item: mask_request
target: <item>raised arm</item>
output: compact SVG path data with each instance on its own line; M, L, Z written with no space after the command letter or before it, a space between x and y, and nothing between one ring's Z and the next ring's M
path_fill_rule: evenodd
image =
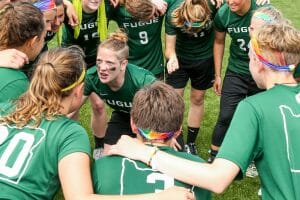
M239 172L239 167L234 163L230 161L224 159L218 158L212 164L202 163L195 162L176 157L161 151L157 151L157 152L153 157L153 147L147 146L137 140L124 135L121 138L116 145L112 146L112 147L109 153L122 155L128 157L132 159L139 160L145 163L150 163L152 167L164 173L174 177L179 180L183 182L210 190L216 193L222 193L233 180Z
M19 69L24 65L29 63L29 62L28 58L26 54L18 50L14 49L8 49L0 51L0 67L4 67L8 68Z
M188 189L179 187L174 187L159 193L153 193L137 195L127 195L123 196L115 195L101 195L93 194L92 184L90 170L90 162L88 154L76 152L64 157L59 163L59 175L65 199L68 200L105 200L137 200L135 199L144 200L167 200L171 199L186 200L193 200L194 196Z
M215 31L215 35L213 53L214 57L215 73L215 79L213 87L214 87L214 90L217 95L221 95L222 81L221 73L222 69L222 62L224 53L225 43L226 32L221 32Z
M76 13L75 9L72 3L68 0L63 0L63 4L65 5L66 9L66 13L68 17L69 21L68 23L73 27L74 27L79 24L78 17Z

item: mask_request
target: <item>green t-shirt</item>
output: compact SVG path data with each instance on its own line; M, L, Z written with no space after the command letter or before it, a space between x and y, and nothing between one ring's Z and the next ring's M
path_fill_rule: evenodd
M19 129L12 125L1 125L0 128L1 137L0 146L0 187L2 192L0 192L0 199L52 199L57 191L60 187L58 172L58 162L64 157L75 152L82 152L90 155L90 143L86 131L76 122L64 117L58 117L53 121L49 121L44 119L38 128L30 128L26 127Z
M90 14L83 12L82 13L82 22L80 26L80 33L77 39L74 38L74 30L67 22L63 28L62 43L63 46L72 45L77 45L81 47L84 51L85 55L86 55L85 60L88 66L89 67L94 66L96 62L97 50L97 48L100 43L99 35L97 31L98 27L97 22L97 12L92 13Z
M128 36L129 56L128 60L131 63L146 69L153 73L154 75L158 75L162 73L164 69L164 58L162 49L161 32L164 16L160 16L150 20L146 21L138 21L131 17L131 16L127 11L124 6L117 6L119 7L109 9L109 19L116 21L119 27L125 29ZM175 3L175 0L167 0L168 6L167 14L169 12L169 8Z
M300 85L294 86L277 85L268 90L245 99L238 106L217 157L223 158L231 161L238 165L244 174L250 162L254 159L262 184L262 195L263 199L300 199L300 147L299 143L300 137Z
M207 2L211 10L211 18L207 20L202 31L192 34L185 32L183 28L178 28L172 25L172 13L182 2L182 0L177 0L176 2L177 6L173 6L171 11L168 13L166 22L166 33L169 35L176 35L176 53L179 59L182 58L188 60L200 60L209 58L213 56L214 31L213 26L213 19L216 12L216 8L212 5L210 1Z
M158 192L162 190L166 189L175 185L184 187L188 188L192 188L196 196L197 200L204 199L211 199L211 195L209 191L196 187L186 184L175 179L156 170L153 170L148 166L141 162L132 160L124 157L116 156L110 156L108 157L104 157L95 161L93 168L93 173L94 187L95 193L104 194L118 194L122 195L129 194L137 194ZM169 147L159 147L159 149L165 152L173 155L179 157L199 162L205 162L198 157L182 152L178 152Z
M236 14L231 11L227 4L224 4L218 11L214 19L214 26L216 31L221 32L225 32L229 34L231 38L230 51L229 61L228 65L228 69L236 73L250 75L249 68L249 56L248 58L250 36L249 35L249 28L253 11L257 9L258 7L256 4L255 0L251 0L251 6L247 13L242 16Z
M19 70L1 67L0 68L0 80L1 78L0 87L0 103L6 102L7 101L16 99L27 90L29 83L29 81L27 77L23 72Z
M87 76L86 74L85 82L84 95L89 96L93 91L112 108L117 111L128 113L130 112L132 105L132 100L136 92L142 87L155 81L155 78L152 73L144 69L131 64L128 64L126 68L125 75L125 80L121 88L117 91L112 91L107 84L102 84L98 76L96 67L93 67L87 71Z

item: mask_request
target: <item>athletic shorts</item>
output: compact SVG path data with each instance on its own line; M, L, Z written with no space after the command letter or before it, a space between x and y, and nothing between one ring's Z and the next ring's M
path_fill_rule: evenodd
M179 69L172 73L167 76L167 83L173 87L177 89L184 88L186 85L189 79L191 80L191 84L192 88L199 90L205 90L212 87L214 79L214 64L213 57L210 58L196 61L181 59L178 58L179 65Z
M119 139L120 139L121 135L128 135L132 137L136 137L136 134L133 133L131 129L130 122L130 114L117 111L113 111L111 117L110 121L109 121L104 139L104 143L107 144L111 145L116 144Z

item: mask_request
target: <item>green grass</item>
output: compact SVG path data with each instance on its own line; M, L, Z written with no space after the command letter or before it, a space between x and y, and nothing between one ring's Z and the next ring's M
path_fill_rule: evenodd
M205 99L205 114L204 119L201 125L201 132L196 141L198 149L199 154L202 158L207 159L208 155L207 151L208 151L210 145L211 139L211 135L218 115L219 109L219 97L215 95L211 88L207 93ZM259 199L257 192L260 186L259 179L257 178L245 178L242 180L233 182L229 187L223 194L219 195L213 195L213 200L238 200L243 199L255 200ZM300 15L298 14L300 6L300 0L271 0L272 5L281 10L285 17L291 20L296 27L300 29ZM81 110L81 115L80 120L81 124L85 127L89 134L92 144L94 143L91 136L90 121L90 113L91 113L89 104L85 104ZM188 86L185 93L186 111L185 115L185 119L187 118L187 114L189 99L189 94L190 86ZM224 61L223 66L227 66L228 53L228 49L229 39L226 40L227 47L225 51ZM116 28L115 24L111 25L109 30L112 31ZM63 198L60 192L56 198L57 199L63 199ZM184 123L184 133L186 130L186 120ZM225 70L223 69L223 75Z

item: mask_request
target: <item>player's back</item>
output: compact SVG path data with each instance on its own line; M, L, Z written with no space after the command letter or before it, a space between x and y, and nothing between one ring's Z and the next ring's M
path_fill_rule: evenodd
M174 178L167 175L163 174L158 171L154 170L150 167L145 164L141 162L132 160L124 157L116 156L110 156L108 157L104 157L96 161L93 168L94 189L96 193L105 194L137 194L158 192L165 189L169 188L175 185L193 189L195 193L197 199L211 199L211 195L209 191L186 184L174 179ZM198 157L188 154L181 152L177 152L169 147L163 146L165 147L159 147L159 149L165 152L172 154L176 156L181 157L199 162L203 162L203 160Z

